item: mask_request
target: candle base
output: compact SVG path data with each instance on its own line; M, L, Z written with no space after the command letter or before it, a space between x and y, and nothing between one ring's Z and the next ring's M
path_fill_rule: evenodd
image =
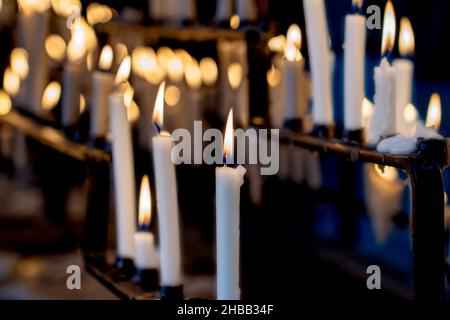
M283 127L294 132L302 132L303 130L303 120L301 119L289 119L291 120L286 120Z
M312 134L314 137L326 139L330 139L334 137L334 126L330 125L314 125L314 127L312 133Z
M178 301L183 300L183 285L178 285L180 286L161 286L160 291L160 296L161 300L170 301Z
M158 289L159 283L159 279L158 270L156 269L137 269L137 272L133 279L134 282L138 283L141 288L145 290L151 291L155 291Z
M360 145L364 143L365 139L365 134L364 129L358 129L356 130L344 130L342 134L342 138L345 142L352 143Z
M117 257L114 264L114 268L116 269L116 277L120 279L131 279L136 273L136 269L134 263L132 259L128 258Z

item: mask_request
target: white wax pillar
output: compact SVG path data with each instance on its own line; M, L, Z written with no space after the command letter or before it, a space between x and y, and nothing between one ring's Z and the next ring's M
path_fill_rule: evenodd
M152 269L157 269L157 261L158 263L154 241L154 235L150 232L141 231L134 234L135 246L136 251L135 252L135 267L141 270Z
M304 91L305 87L304 84L305 80L304 69L304 60L302 59L299 61L292 61L286 60L284 64L283 73L283 84L285 104L284 116L285 120L302 119L307 111L307 103L308 101L306 92Z
M109 97L110 120L110 124L112 136L112 156L114 179L115 203L115 211L117 235L117 251L118 257L125 258L133 258L135 251L133 235L136 231L136 214L135 191L135 178L133 156L132 142L130 125L127 118L126 107L123 100L123 96L114 93Z
M114 83L114 75L108 72L97 70L92 73L91 109L90 107L90 136L93 138L104 138L107 136L109 129L108 99L113 89Z
M185 20L190 21L194 21L196 18L196 1L194 0L180 0L178 3L178 17L181 21Z
M392 135L396 133L396 74L395 69L391 67L387 59L383 58L379 67L375 67L375 91L374 102L375 108L371 122L371 143L377 143L381 138Z
M180 231L175 168L171 158L172 143L171 136L164 132L160 135L153 137L153 148L154 170L156 182L156 189L158 213L160 254L161 278L161 286L176 286L181 285L182 281L181 276L181 260L180 237Z
M61 122L64 127L68 127L72 126L76 124L79 118L80 110L80 96L81 92L82 72L80 64L76 63L68 63L64 66L63 75L63 82L61 114Z
M321 125L329 125L333 124L332 95L332 88L330 79L331 73L331 63L325 63L330 61L329 37L328 32L324 4L324 0L303 0L306 24L306 29L308 37L308 47L311 69L313 85L313 112L312 110L314 124Z
M412 99L412 92L413 76L414 66L413 62L407 59L397 59L392 63L395 69L396 75L396 113L397 131L401 134L405 135L406 131L408 131L406 123L404 117L404 109L407 104L411 103Z
M151 18L152 19L157 21L161 20L163 16L163 12L162 11L164 7L164 4L165 0L150 0L148 1L149 11L149 15Z
M239 16L241 21L256 21L257 19L257 9L256 4L254 0L237 0L236 5L236 12L238 16Z
M243 178L245 171L244 167L239 166L235 169L230 167L226 167L216 168L216 209L217 275L217 299L222 300L240 300L239 276L240 272L239 255L239 244L240 236L239 227L240 215L239 211L240 201L240 188L244 181Z
M233 1L231 0L217 0L216 5L216 13L215 17L217 22L221 22L227 20L229 20L232 14Z
M362 104L365 94L365 57L366 35L366 17L357 14L347 15L345 21L345 42L344 47L345 51L344 60L344 83L345 87L344 96L344 128L349 131L362 129Z

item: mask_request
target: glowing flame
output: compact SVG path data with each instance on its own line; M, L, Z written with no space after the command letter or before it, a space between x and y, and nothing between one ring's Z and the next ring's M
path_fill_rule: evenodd
M289 42L286 46L285 49L285 56L288 61L292 62L296 61L300 61L302 58L302 56L300 52L294 44Z
M399 52L401 56L405 56L413 54L415 49L415 39L413 30L410 22L408 18L404 17L400 20L399 48Z
M182 61L185 66L192 62L194 59L186 50L182 49L177 49L173 51L176 57L177 56Z
M296 24L292 24L288 29L287 34L287 42L292 43L294 44L297 49L299 49L301 48L301 44L302 38L300 27Z
M99 68L102 70L106 71L110 69L113 61L113 51L111 46L107 45L105 45L102 49L99 60Z
M239 16L235 14L236 15L232 15L230 19L230 25L231 29L236 30L239 28L240 24L240 18Z
M438 133L441 122L441 100L439 94L435 93L434 92L431 96L428 107L427 115L426 120L426 127L434 127L434 128Z
M66 53L66 44L63 38L57 34L53 34L48 36L45 42L45 47L47 55L53 60L57 61L61 61L63 60Z
M150 185L149 180L147 175L144 175L141 182L139 201L139 225L142 226L149 226L151 221L151 209L152 205L151 198Z
M404 120L408 123L412 123L416 121L418 118L418 114L417 110L413 104L408 104L404 107L403 114Z
M364 98L362 104L362 113L363 119L370 119L374 112L374 104L366 98Z
M398 176L398 172L396 168L388 166L384 166L383 170L380 169L378 165L374 165L374 169L375 171L378 175L380 177L384 180L391 182L396 180Z
M146 80L150 83L154 85L159 85L163 79L164 79L166 74L163 68L160 67L158 63L154 63L149 71L147 72L143 75Z
M176 86L175 85L171 85L166 88L165 95L164 99L166 104L171 107L175 107L178 103L180 99L181 95L180 89Z
M113 10L109 7L109 6L97 3L96 4L95 2L88 5L86 11L86 15L88 23L92 26L99 23L105 23L111 20L114 14Z
M0 89L0 116L3 116L9 113L12 107L12 102L10 96L4 91Z
M116 43L114 47L114 56L117 62L120 63L127 55L128 57L128 51L127 46L122 43Z
M153 114L153 122L160 128L162 128L163 123L164 105L165 86L165 82L162 82L159 87L155 103Z
M170 80L174 82L178 82L182 80L183 79L184 71L184 66L182 61L179 57L175 56L173 58L168 61L167 68L167 72Z
M118 69L115 79L115 84L117 85L124 82L128 80L130 74L131 68L131 60L130 56L126 56L122 61Z
M226 125L224 139L224 154L227 164L232 158L233 160L234 148L234 140L233 119L233 109L231 108L228 115Z
M269 49L273 52L281 53L284 52L284 49L286 45L286 39L284 35L280 35L273 37L268 41L268 45Z
M267 73L267 81L270 87L275 87L280 83L281 79L281 73L280 71L276 69L274 65L273 64L271 68Z
M202 81L202 76L200 68L198 62L195 60L191 61L187 66L186 64L185 72L185 76L187 84L193 89L197 89L201 87Z
M51 5L55 13L58 15L66 18L76 13L81 11L81 4L79 0L51 0Z
M206 58L201 59L199 67L200 67L201 74L203 82L206 85L214 85L217 80L218 76L218 68L216 63L213 59L209 57L204 57Z
M60 99L61 93L61 86L58 82L54 81L50 83L49 83L45 89L42 97L41 104L43 109L46 110L50 110L54 108L58 103Z
M173 51L168 47L161 47L157 50L156 55L157 57L157 61L162 68L166 71L168 71L168 67L169 61L175 57L175 55Z
M391 1L389 0L386 4L384 15L383 27L382 36L382 46L381 51L382 55L389 53L393 50L395 40L396 28L396 21L395 12Z
M85 33L83 28L80 23L75 23L75 24L72 30L72 36L70 41L67 47L67 57L70 62L79 62L85 55L87 50L86 47L86 40Z
M9 95L14 96L19 92L20 88L20 79L18 75L8 67L8 68L5 69L3 79L3 87L4 89Z
M154 50L148 47L138 46L132 52L132 72L144 78L146 74L154 69L156 64L157 64L156 57Z
M19 10L23 13L27 15L31 14L34 12L43 12L50 8L50 0L18 0L18 2Z
M26 50L22 48L17 48L13 49L10 56L10 60L11 68L16 75L21 79L25 79L27 77L29 70L28 58L28 54Z
M132 86L130 84L125 90L123 97L125 106L129 109L133 101L134 94L134 90Z
M85 110L86 108L86 100L83 94L80 94L80 104L79 109L81 115Z
M228 80L231 87L235 90L239 87L242 81L244 71L242 65L239 63L233 63L228 66Z

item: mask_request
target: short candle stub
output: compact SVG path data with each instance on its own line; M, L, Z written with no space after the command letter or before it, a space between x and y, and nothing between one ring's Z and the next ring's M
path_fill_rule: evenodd
M183 285L178 285L180 286L161 286L160 291L160 296L161 300L168 301L179 301L183 300L184 295L183 294Z
M321 125L315 125L313 129L312 134L314 137L326 139L330 139L334 137L334 128L333 126Z
M141 288L148 291L157 291L157 290L159 286L159 277L158 270L156 269L137 269L136 275L133 279L134 282L138 283Z
M364 129L359 129L355 130L344 130L342 134L342 139L346 142L359 145L363 144L365 140L365 134Z
M118 280L127 280L131 279L135 276L136 272L136 269L134 263L132 259L128 258L117 257L114 264L115 271L115 276L116 276Z

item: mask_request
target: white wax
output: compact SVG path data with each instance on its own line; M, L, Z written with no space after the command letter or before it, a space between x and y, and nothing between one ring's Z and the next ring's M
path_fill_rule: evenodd
M191 21L195 20L196 16L196 4L195 0L179 0L178 3L178 18L181 20L186 20Z
M239 16L241 21L256 21L257 19L257 10L256 5L254 0L237 0L236 5L236 12L238 16Z
M152 19L157 21L162 19L163 13L162 11L163 7L163 2L166 0L148 0L149 8L149 15Z
M162 286L176 286L182 284L181 272L180 226L179 222L178 203L175 168L171 160L172 141L170 135L159 135L152 138L153 148L154 170L156 182L156 188L159 228L160 247L161 283Z
M138 269L142 270L147 269L157 269L157 259L154 241L154 235L150 232L145 232L137 232L134 234L135 246L136 251L135 252L135 265Z
M239 300L240 296L239 277L240 273L239 252L239 245L240 235L239 228L240 214L239 210L240 202L240 188L244 182L243 178L245 173L245 168L239 165L236 169L229 167L224 167L216 168L216 247L217 255L217 299L222 300Z
M145 150L151 150L152 146L152 137L156 135L157 133L154 127L152 119L153 110L158 90L158 86L150 83L138 77L134 83L136 100L140 108L140 115L138 120L138 124L139 130L138 135L139 145Z
M393 64L396 74L396 112L397 131L402 134L407 134L407 125L404 118L404 109L407 104L411 103L412 99L412 89L413 79L414 65L412 61L405 59L396 59Z
M384 153L387 153L395 155L408 155L414 153L416 149L417 139L415 138L410 138L400 135L397 135L384 139L377 145L377 151Z
M330 56L329 39L324 4L324 0L303 0L306 24L306 29L309 42L308 46L313 84L313 120L316 125L328 125L333 124L332 95L331 77L332 73L331 69Z
M231 0L217 0L216 5L216 13L215 17L217 22L221 22L222 21L227 20L231 17L232 13L233 1Z
M68 63L64 66L63 75L62 105L61 113L61 117L62 125L68 127L76 124L79 118L80 112L80 100L82 77L82 72L80 64L74 63Z
M114 83L114 76L112 73L101 71L94 71L92 75L91 108L90 109L90 136L94 138L103 138L107 136L109 128L108 103L108 99L113 89Z
M109 99L110 119L110 124L112 136L112 156L114 179L115 203L115 211L117 235L117 253L120 258L133 258L135 251L133 235L136 231L135 175L134 168L132 142L130 125L127 118L126 107L123 100L123 96L116 94L112 94Z
M284 120L302 119L307 111L307 104L308 100L306 91L305 93L305 87L304 83L306 80L304 74L304 61L303 59L299 61L290 61L286 60L283 69L283 86L285 103L284 116Z
M396 79L396 73L394 68L390 66L390 65L386 58L383 58L380 66L375 68L375 92L374 101L375 109L372 117L370 129L371 131L370 135L372 143L377 143L381 138L392 135L396 133L396 89L395 85Z
M361 15L356 14L352 15L347 15L345 21L345 42L344 47L345 51L344 60L344 82L345 86L344 99L344 126L346 130L357 130L362 128L362 104L365 94L365 56L366 34L366 18Z

